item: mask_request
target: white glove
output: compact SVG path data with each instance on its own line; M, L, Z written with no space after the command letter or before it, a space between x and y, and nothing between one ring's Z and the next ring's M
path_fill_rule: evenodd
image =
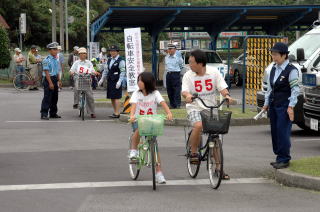
M118 80L118 82L116 84L116 89L118 89L122 86L121 85L122 80Z
M98 86L101 86L102 85L104 80L102 79L104 78L101 78L98 83Z

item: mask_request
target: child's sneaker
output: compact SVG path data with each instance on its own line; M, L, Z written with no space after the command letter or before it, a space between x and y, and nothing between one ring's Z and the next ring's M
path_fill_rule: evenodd
M160 184L165 184L166 182L166 181L162 172L158 172L157 174L156 172L156 182Z
M129 155L128 155L130 162L131 163L135 163L137 159L138 155L138 151L133 149L134 150L129 150Z

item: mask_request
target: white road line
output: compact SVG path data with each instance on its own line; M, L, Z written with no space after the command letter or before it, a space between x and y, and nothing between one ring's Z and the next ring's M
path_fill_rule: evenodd
M56 121L45 120L47 121L6 121L6 123L73 123L75 122L82 123L82 120L64 120L59 121L55 120ZM85 122L112 122L115 120L85 120Z
M91 188L100 188L123 187L146 186L151 186L153 182L149 181L111 181L107 182L88 182L68 183L64 183L42 184L37 184L15 185L4 185L0 186L0 191L14 191L37 190L61 189ZM264 178L239 178L237 179L232 179L228 181L223 181L223 184L265 184L272 183L272 180ZM209 179L197 179L195 180L168 180L166 184L170 186L182 186L203 185L209 185Z
M319 138L309 139L293 139L293 141L297 142L310 141L320 141L320 136Z

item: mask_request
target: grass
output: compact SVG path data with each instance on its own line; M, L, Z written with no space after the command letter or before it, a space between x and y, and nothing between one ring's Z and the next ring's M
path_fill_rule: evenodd
M0 79L0 84L12 84L12 80L6 79Z
M320 177L320 157L311 157L309 158L305 158L298 160L294 160L290 162L290 164L289 168L291 171L295 172L312 176L316 177Z
M228 107L223 107L223 111L224 110L232 111L232 117L233 119L238 118L252 118L258 113L254 111L249 110L251 109L246 109L245 113L242 113L242 109L237 107L238 108L234 107L226 108ZM185 108L180 108L182 109L171 109L172 114L173 112L173 117L176 118L180 119L184 119L187 117L187 113ZM161 108L159 108L158 113L161 114L165 114L165 111Z

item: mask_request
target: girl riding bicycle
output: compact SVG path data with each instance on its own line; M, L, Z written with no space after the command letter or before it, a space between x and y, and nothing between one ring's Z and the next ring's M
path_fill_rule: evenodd
M133 134L131 138L132 142L129 152L129 156L130 162L135 162L138 155L137 147L139 143L140 137L138 129L138 123L134 121L138 115L153 115L157 113L157 104L160 104L166 112L168 121L173 119L172 114L168 106L158 90L156 90L156 81L152 73L148 72L142 72L138 77L138 84L139 90L135 91L132 95L130 101L131 105L131 109L129 122L133 122L132 123ZM159 162L156 167L156 181L161 184L166 182L161 169L160 163L160 157L158 153Z

